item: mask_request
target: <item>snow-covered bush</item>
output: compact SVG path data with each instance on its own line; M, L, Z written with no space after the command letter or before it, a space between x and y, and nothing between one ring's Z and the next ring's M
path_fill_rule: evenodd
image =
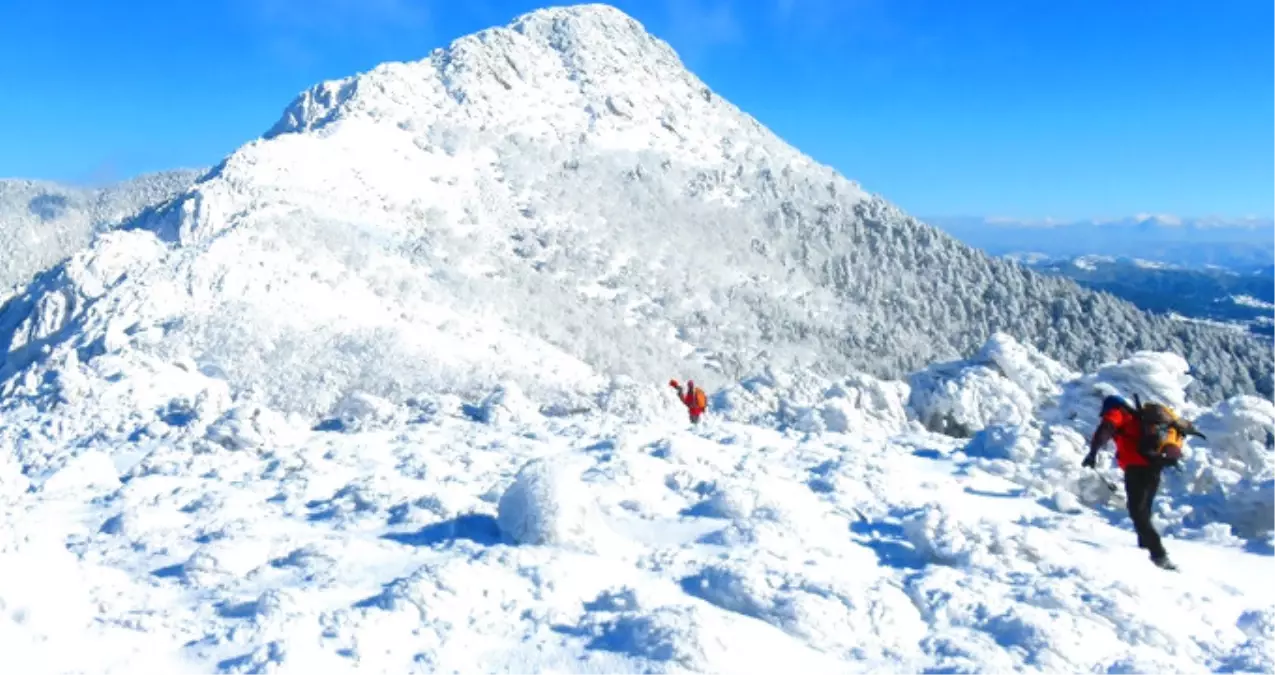
M1187 400L1186 391L1192 381L1186 361L1174 354L1141 352L1064 383L1056 396L1042 401L1037 418L1020 424L994 425L975 433L963 452L987 471L1019 483L1063 512L1074 509L1075 502L1093 507L1123 508L1119 473L1114 467L1114 446L1102 449L1098 466L1101 474L1081 468L1080 461L1088 451L1088 439L1098 424L1102 399L1110 395L1167 403L1193 422L1208 439L1189 438L1179 470L1166 471L1157 505L1157 517L1165 531L1207 536L1210 525L1225 524L1234 535L1245 539L1268 537L1275 528L1275 405L1266 400L1247 396L1234 397L1204 411Z
M1018 385L992 368L967 362L956 362L932 366L911 376L908 405L919 420L930 430L955 437L967 437L990 425L1011 425L1026 422L1032 414L1032 398Z
M1207 437L1205 441L1192 440L1207 448L1207 458L1210 463L1221 468L1239 472L1246 476L1259 480L1270 477L1275 468L1275 406L1270 400L1249 396L1237 396L1221 402L1194 420L1197 429Z
M630 377L622 376L611 379L606 388L595 395L596 409L602 413L620 418L634 423L678 419L685 415L685 407L678 401L675 391L669 387L639 382ZM711 410L711 414L718 414L717 410Z
M1069 426L1081 433L1088 435L1097 425L1102 401L1107 395L1118 395L1133 403L1135 393L1144 401L1152 401L1170 405L1181 415L1191 418L1200 409L1187 401L1187 390L1193 381L1188 363L1177 354L1140 351L1115 362L1105 364L1093 373L1083 375L1064 384L1060 395L1040 406L1039 417L1047 422Z
M388 400L362 391L353 391L342 398L332 411L331 418L342 430L354 431L378 428L402 422L406 417L405 409Z
M972 361L993 368L1025 391L1033 403L1037 405L1061 393L1061 384L1077 377L1078 373L1043 354L1035 348L1022 344L1007 334L998 332L991 336Z
M233 407L207 427L205 434L207 439L230 450L269 449L273 445L283 445L293 443L300 437L301 431L292 426L286 418L278 412L259 404L243 403Z

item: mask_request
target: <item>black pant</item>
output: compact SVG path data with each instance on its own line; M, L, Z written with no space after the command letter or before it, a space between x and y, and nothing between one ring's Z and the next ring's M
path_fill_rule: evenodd
M1124 478L1127 498L1127 508L1137 534L1138 546L1149 551L1153 559L1163 558L1167 555L1160 538L1152 523L1153 503L1160 482L1161 468L1136 466L1126 469Z

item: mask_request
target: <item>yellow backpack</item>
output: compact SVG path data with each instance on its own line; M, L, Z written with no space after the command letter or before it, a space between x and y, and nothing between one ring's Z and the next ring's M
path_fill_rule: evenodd
M1141 444L1147 451L1176 458L1180 456L1188 435L1192 435L1204 438L1189 420L1182 419L1170 406L1152 402L1142 403L1138 400L1135 404L1135 414L1141 426Z

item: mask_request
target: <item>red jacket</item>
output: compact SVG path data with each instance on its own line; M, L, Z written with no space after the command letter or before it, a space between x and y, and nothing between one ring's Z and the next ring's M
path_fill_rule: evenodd
M1149 462L1138 450L1138 446L1141 436L1141 426L1129 411L1119 408L1113 408L1103 415L1102 419L1111 423L1115 430L1116 457L1118 466L1122 469L1130 467L1149 466Z

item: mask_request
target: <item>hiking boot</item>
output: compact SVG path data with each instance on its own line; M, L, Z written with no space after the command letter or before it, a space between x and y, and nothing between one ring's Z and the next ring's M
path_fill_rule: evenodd
M1175 571L1179 569L1166 555L1158 557L1152 557L1151 560L1159 568L1170 571Z

